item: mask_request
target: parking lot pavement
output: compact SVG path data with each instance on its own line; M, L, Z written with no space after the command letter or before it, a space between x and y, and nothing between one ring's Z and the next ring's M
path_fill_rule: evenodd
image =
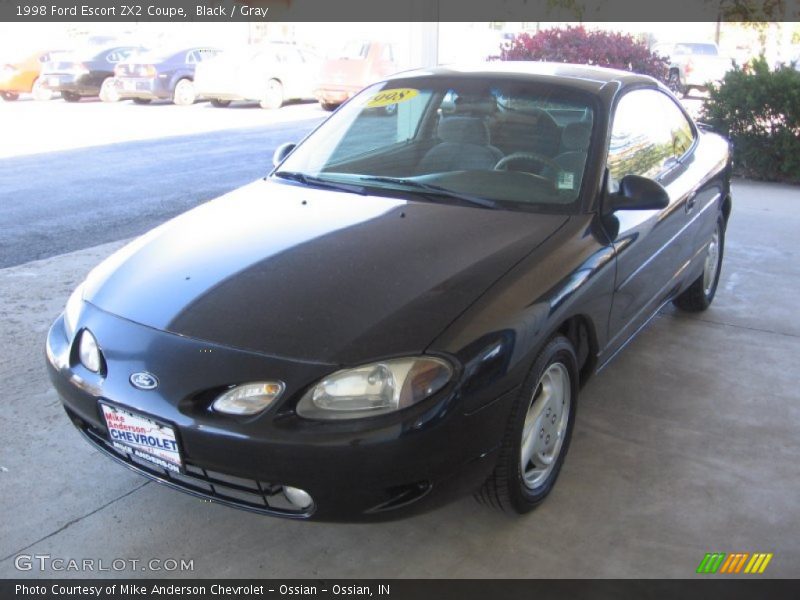
M95 99L86 99L74 104L57 99L46 102L38 102L28 99L21 99L16 102L0 102L0 121L2 128L0 139L0 158L20 156L125 142L194 134L229 129L250 128L311 119L320 119L328 115L315 103L297 103L287 105L277 110L263 110L256 104L236 103L227 108L216 108L207 103L198 103L192 106L177 106L165 101L144 105L137 105L129 101L105 103Z
M800 288L800 188L737 181L720 288L712 309L693 317L666 308L606 370L583 389L571 451L553 494L537 511L523 518L499 515L468 499L409 520L381 524L349 525L299 522L263 517L207 503L148 482L98 454L72 428L46 378L42 347L47 326L59 312L70 291L92 265L120 244L116 243L0 270L0 342L7 352L0 369L4 399L0 406L3 445L0 449L0 514L5 515L0 546L0 577L42 577L38 570L19 572L14 565L19 554L96 560L169 558L193 560L194 571L169 575L228 577L691 577L706 552L771 552L775 554L764 577L800 576L800 449L796 443L800 409L797 370L800 330L795 317ZM78 577L83 573L50 571L43 575ZM128 571L126 575L163 576L164 572Z
M328 113L308 106L265 111L257 107L215 109L211 107L145 106L100 103L69 105L54 103L26 103L35 106L51 106L69 128L86 129L88 138L112 137L117 141L97 146L65 149L40 154L0 157L0 268L142 234L158 224L205 201L260 178L270 170L272 153L279 144L302 139ZM70 142L58 124L54 124L53 140L46 130L36 129L26 137L18 130L10 132L22 146L29 143L41 148ZM126 123L118 133L109 121L112 116ZM164 125L164 136L132 140L130 135L156 136ZM186 133L193 129L191 118L200 123L199 132ZM49 111L43 111L43 119L56 122ZM0 103L0 119L5 108L13 105ZM4 131L1 143L9 145ZM79 138L77 143L89 143L89 139ZM32 124L31 114L24 118ZM172 123L170 115L179 115Z

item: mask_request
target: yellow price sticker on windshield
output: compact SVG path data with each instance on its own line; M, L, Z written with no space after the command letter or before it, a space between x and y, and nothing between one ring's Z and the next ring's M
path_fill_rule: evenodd
M415 89L405 88L400 88L398 89L392 89L384 90L376 94L366 105L367 108L375 108L388 106L407 101L417 96L419 91Z

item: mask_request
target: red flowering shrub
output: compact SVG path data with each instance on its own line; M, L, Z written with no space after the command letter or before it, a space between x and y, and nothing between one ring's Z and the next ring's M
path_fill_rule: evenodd
M646 44L637 41L632 35L606 31L588 31L580 26L544 30L532 35L525 33L519 34L501 46L499 60L526 60L586 64L625 70L652 76L662 81L666 80L669 63L666 57L659 56L650 51Z

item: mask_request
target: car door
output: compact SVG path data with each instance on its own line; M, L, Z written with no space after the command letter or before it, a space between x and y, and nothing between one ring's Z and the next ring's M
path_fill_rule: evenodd
M307 72L308 68L297 48L288 45L279 48L276 52L280 66L279 72L275 76L282 82L285 98L301 98L308 97L311 93L311 74Z
M671 297L678 285L692 252L686 201L691 199L694 187L691 177L681 159L693 149L694 138L676 137L669 111L670 97L656 89L636 89L626 93L619 101L614 114L607 160L607 184L609 192L615 193L623 176L631 174L651 178L659 182L668 192L670 201L667 207L657 210L618 210L607 218L607 226L617 254L617 270L614 295L609 320L609 353L615 352Z

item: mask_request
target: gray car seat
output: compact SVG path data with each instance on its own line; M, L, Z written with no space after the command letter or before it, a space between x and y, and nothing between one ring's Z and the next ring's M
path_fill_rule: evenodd
M423 157L419 165L419 172L424 173L429 173L476 169L477 170L491 169L504 156L501 151L490 145L489 132L483 119L472 117L448 117L442 119L438 124L437 134L441 142L429 150Z
M581 121L566 125L562 133L561 152L554 160L568 176L566 181L572 181L572 189L579 190L586 162L592 128L590 123Z

